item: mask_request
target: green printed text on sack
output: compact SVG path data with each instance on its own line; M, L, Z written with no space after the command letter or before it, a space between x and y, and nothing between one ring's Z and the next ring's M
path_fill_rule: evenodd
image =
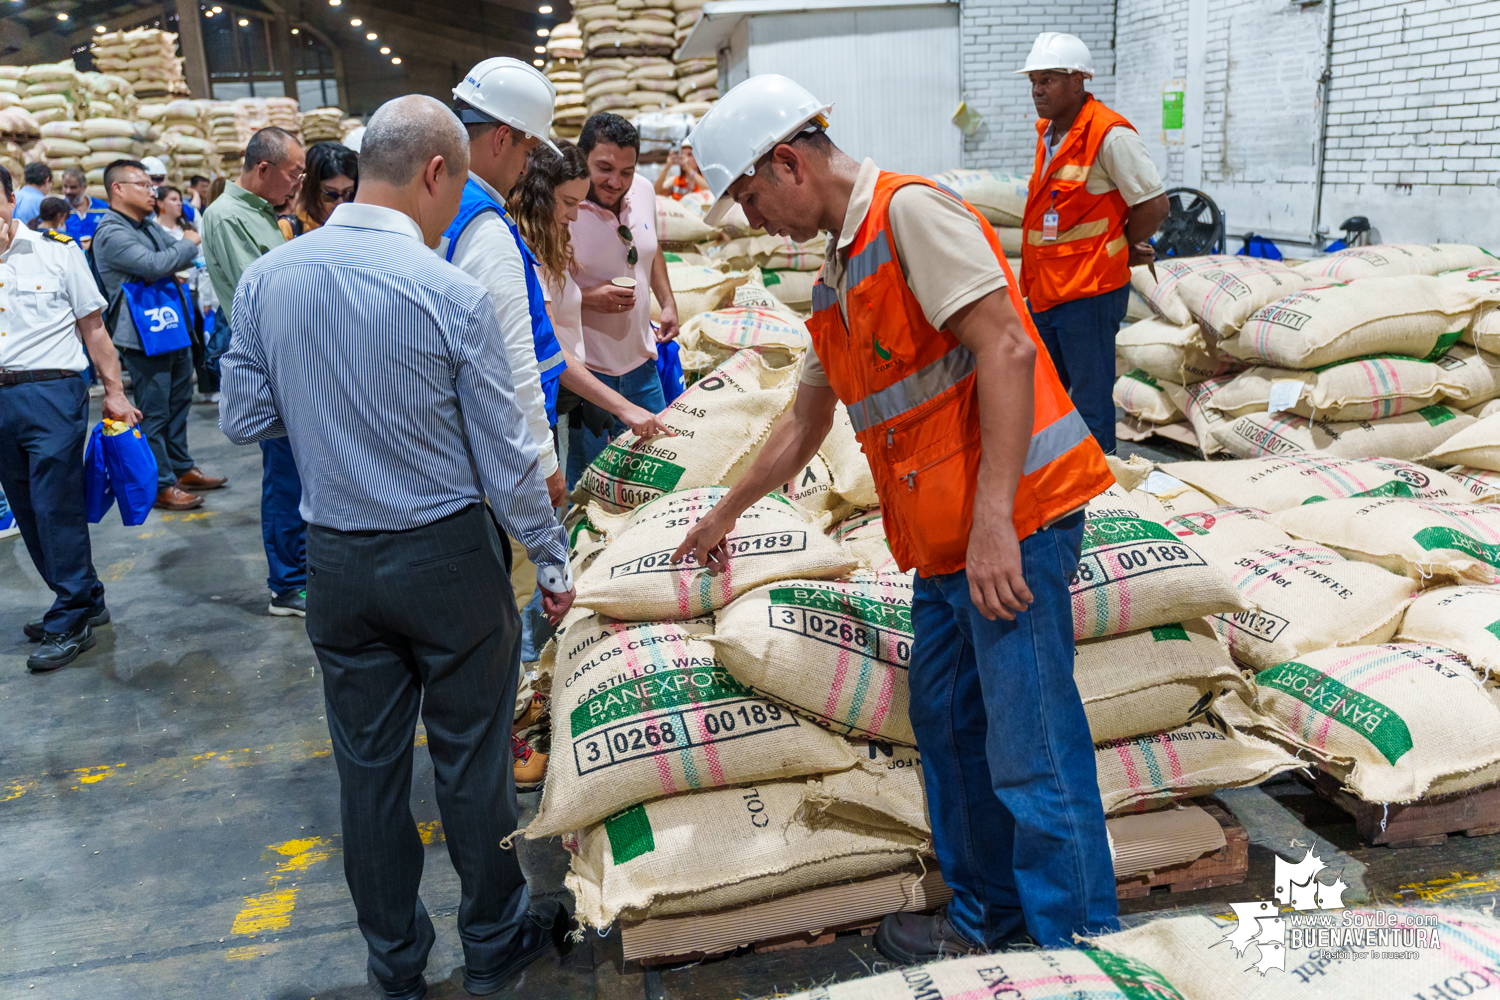
M1500 545L1482 542L1456 529L1442 526L1434 526L1421 529L1413 535L1413 540L1425 550L1450 549L1462 552L1491 566L1500 568Z
M685 472L683 467L649 455L633 451L616 444L610 444L594 463L595 471L606 477L670 492L675 489Z
M1120 516L1094 518L1085 521L1082 548L1086 550L1107 545L1125 543L1143 540L1156 540L1177 541L1177 537L1164 526L1157 522L1133 517Z
M773 588L770 593L770 604L795 606L853 618L875 627L882 627L911 634L913 629L910 609L855 595L817 589L795 587Z
M604 826L610 843L612 859L615 865L621 865L655 850L654 835L644 803L638 804L605 819Z
M1095 963L1117 988L1126 1000L1183 1000L1182 996L1161 973L1138 959L1101 949L1081 952Z
M704 659L701 666L694 665L631 679L614 685L584 699L570 713L571 735L575 737L594 728L648 711L661 711L682 706L751 695L750 691L725 670Z
M1394 497L1414 499L1420 499L1420 494L1407 483L1397 480L1393 480L1366 491L1349 494L1348 498L1385 497ZM1320 496L1312 496L1305 500L1302 505L1325 502L1327 498ZM1447 412L1445 408L1437 407Z
M1258 683L1284 692L1364 737L1392 765L1413 748L1410 732L1404 720L1391 708L1302 663L1289 661L1262 672L1256 678Z

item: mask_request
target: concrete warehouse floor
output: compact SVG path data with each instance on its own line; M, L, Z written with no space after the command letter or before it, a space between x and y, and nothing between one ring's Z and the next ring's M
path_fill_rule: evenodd
M319 672L300 620L268 617L258 513L260 462L258 449L232 447L217 431L213 406L194 406L189 435L202 467L231 478L197 513L153 515L143 527L123 528L113 512L93 531L95 562L106 582L115 624L100 630L99 646L68 668L44 677L28 675L22 625L50 602L19 539L0 543L0 939L0 997L108 1000L352 1000L377 996L366 983L365 950L342 873L336 775L329 749ZM1227 913L1227 902L1271 897L1272 855L1313 845L1350 886L1344 901L1441 899L1479 907L1500 896L1500 837L1450 840L1446 847L1400 850L1361 847L1347 818L1291 781L1221 796L1251 832L1251 877L1247 885L1130 901L1123 907L1130 922L1176 908ZM506 997L703 1000L763 996L885 969L868 938L846 934L831 945L648 971L621 962L618 936L591 935L566 956L538 961ZM456 876L445 854L427 754L418 752L412 806L430 853L421 893L439 929L429 968L435 999L460 998ZM560 895L568 857L558 843L522 841L519 848L536 893Z

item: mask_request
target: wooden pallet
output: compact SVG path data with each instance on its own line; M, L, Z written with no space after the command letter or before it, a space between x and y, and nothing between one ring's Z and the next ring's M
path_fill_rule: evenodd
M1373 846L1383 845L1393 848L1441 846L1450 834L1462 833L1470 838L1500 833L1500 786L1446 796L1420 799L1412 803L1384 805L1362 801L1341 787L1339 780L1326 772L1315 771L1313 777L1301 777L1318 795L1333 803L1352 816L1361 839Z
M1117 896L1121 899L1146 897L1156 888L1165 887L1174 893L1241 883L1247 878L1249 863L1249 845L1247 831L1223 806L1213 800L1200 800L1196 803L1218 821L1225 835L1225 846L1188 864L1161 869L1135 878L1117 881Z

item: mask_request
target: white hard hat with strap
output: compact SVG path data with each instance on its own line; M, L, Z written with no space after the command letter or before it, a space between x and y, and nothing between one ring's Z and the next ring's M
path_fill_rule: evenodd
M521 61L510 57L491 57L475 65L452 92L455 99L462 101L470 107L456 113L465 124L491 123L502 124L539 139L555 152L561 152L547 136L551 126L556 95L555 87L541 72Z
M1017 75L1026 75L1032 72L1051 70L1082 73L1086 78L1093 79L1094 69L1090 51L1084 42L1075 35L1061 32L1042 32L1036 39L1023 68L1013 72Z
M793 80L773 73L751 77L727 92L701 120L690 136L693 156L716 201L705 215L705 223L716 226L734 204L727 191L739 177L753 175L756 161L775 146L808 127L825 127L832 104L822 102Z

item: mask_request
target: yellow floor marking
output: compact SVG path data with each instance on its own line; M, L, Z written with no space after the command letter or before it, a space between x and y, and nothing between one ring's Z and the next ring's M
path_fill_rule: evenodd
M3 786L3 795L0 795L0 802L10 801L36 789L38 781L17 780L10 782Z
M266 931L283 929L289 925L291 913L294 907L298 889L294 887L244 898L245 905L236 916L230 933L251 935Z
M214 513L213 511L201 511L197 512L180 514L163 514L160 519L164 522L182 521L187 522L206 519Z
M430 846L436 843L446 842L441 820L426 822L420 822L416 825L422 842L426 846Z
M252 959L258 957L261 953L261 949L254 946L242 946L227 950L225 954L226 961L240 961Z
M1405 901L1414 898L1428 903L1486 893L1500 893L1500 882L1476 873L1453 872L1450 876L1398 886L1397 896Z
M280 844L270 845L269 850L288 858L277 866L275 873L271 875L272 883L279 881L291 873L305 871L313 865L330 857L334 851L331 841L318 837L291 840Z
M118 581L132 570L136 561L132 559L111 564L100 576L103 581L108 582Z
M166 532L159 532L149 531L147 532L139 533L138 537L142 539L147 539L164 536Z
M72 772L80 776L76 780L85 785L98 783L113 773L116 773L116 769L122 768L126 765L123 762L111 765L101 765L74 769ZM78 786L73 786L75 791Z

